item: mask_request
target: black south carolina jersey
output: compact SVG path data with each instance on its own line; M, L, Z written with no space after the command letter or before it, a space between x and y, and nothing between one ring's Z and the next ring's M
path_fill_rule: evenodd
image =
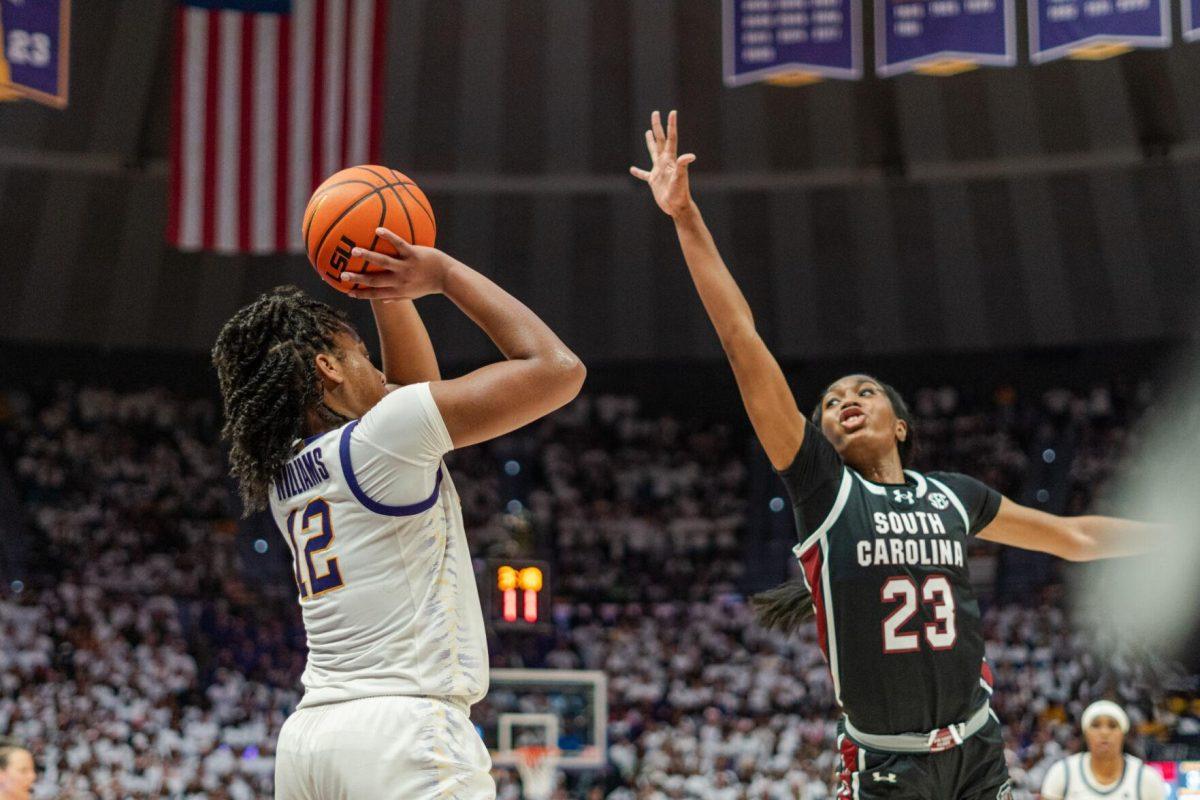
M962 474L906 471L905 484L874 484L846 465L819 429L807 422L804 441L792 465L780 473L791 495L801 542L795 549L813 600L819 639L830 667L836 698L854 727L866 733L891 734L930 731L968 719L991 695L991 675L985 659L979 607L969 581L966 558L967 540L993 520L1000 505L999 493Z

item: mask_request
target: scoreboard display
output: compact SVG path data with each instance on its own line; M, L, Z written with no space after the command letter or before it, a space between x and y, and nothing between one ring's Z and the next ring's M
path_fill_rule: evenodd
M551 625L551 571L548 562L524 559L492 559L487 562L484 585L487 591L489 620L493 626L504 629L538 631Z
M1181 762L1147 762L1149 766L1156 769L1162 776L1167 786L1167 800L1182 800L1186 798L1195 798L1200 800L1200 761L1183 761Z

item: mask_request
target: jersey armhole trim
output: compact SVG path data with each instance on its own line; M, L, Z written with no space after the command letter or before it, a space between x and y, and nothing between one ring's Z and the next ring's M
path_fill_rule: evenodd
M1142 800L1143 794L1142 790L1143 780L1143 776L1145 768L1145 763L1141 762L1139 765L1135 780L1136 792L1136 800Z
M411 516L422 513L433 507L439 496L443 472L440 464L437 470L432 494L424 500L408 505L390 505L379 502L369 497L363 490L357 480L353 470L350 454L351 435L360 420L354 420L346 426L341 436L339 447L339 453L343 471L347 484L356 500L366 508L375 513L388 516Z
M851 487L851 480L848 468L843 465L841 482L834 504L820 526L811 534L802 541L793 547L793 553L797 558L830 529L840 516L847 502Z
M944 492L962 519L964 526L964 534L968 538L972 536L970 518L957 494L950 489L946 484L928 475L927 480L932 483Z
M1067 758L1062 761L1063 766L1064 780L1062 799L1065 800L1069 793L1070 783L1070 770Z

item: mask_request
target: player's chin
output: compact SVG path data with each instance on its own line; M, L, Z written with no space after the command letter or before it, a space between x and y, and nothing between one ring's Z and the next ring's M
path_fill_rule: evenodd
M870 463L878 460L881 451L892 445L892 440L886 435L865 426L853 431L839 431L839 436L836 447L843 459L850 463Z

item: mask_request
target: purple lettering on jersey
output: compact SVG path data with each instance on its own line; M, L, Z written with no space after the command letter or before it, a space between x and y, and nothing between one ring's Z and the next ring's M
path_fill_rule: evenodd
M279 474L273 479L278 497L281 501L314 488L323 481L329 479L330 474L323 462L321 449L316 447L313 451L305 452L285 465Z
M303 474L306 490L313 488L319 481L314 461L314 454L310 452L303 455L300 461L300 463L303 468Z

